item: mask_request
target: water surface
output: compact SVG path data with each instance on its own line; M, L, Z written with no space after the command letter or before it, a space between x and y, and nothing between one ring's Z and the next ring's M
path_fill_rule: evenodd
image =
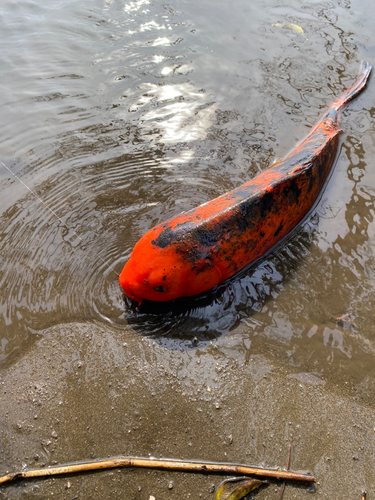
M174 2L95 0L3 1L0 8L0 110L0 193L0 362L7 367L23 357L46 327L75 321L104 324L125 339L124 326L131 325L134 339L147 336L170 349L196 350L211 342L243 363L254 353L304 372L312 372L339 385L346 381L358 385L374 378L375 339L373 329L373 311L375 307L374 214L375 191L374 148L375 87L372 79L366 91L343 112L341 140L334 171L317 206L293 235L252 269L248 269L213 293L195 300L160 305L147 304L139 310L122 296L117 277L138 239L153 225L188 210L244 183L295 147L331 102L353 82L362 59L374 64L373 8L369 1L245 2ZM280 27L276 23L301 25L305 35Z

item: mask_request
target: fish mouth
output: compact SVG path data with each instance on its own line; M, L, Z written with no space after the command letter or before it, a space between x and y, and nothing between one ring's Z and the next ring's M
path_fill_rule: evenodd
M120 275L119 279L120 285L126 296L130 298L132 300L137 302L139 307L140 306L144 299L140 297L135 294L127 281L127 280Z

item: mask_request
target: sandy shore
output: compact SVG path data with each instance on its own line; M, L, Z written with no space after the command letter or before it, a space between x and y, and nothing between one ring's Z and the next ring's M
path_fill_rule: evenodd
M0 386L0 473L27 468L116 455L148 456L234 462L269 467L285 467L289 443L292 443L291 470L310 471L317 478L316 486L288 484L283 498L359 499L365 488L375 499L375 412L351 394L343 395L333 390L315 374L298 373L270 364L263 356L251 355L247 361L240 362L212 344L187 350L169 350L146 338L135 335L133 330L121 331L91 324L65 324L46 330L29 353L11 367L3 371ZM216 475L203 476L189 473L115 469L95 473L19 482L0 488L0 498L122 499L157 500L190 498L214 499L213 492L224 478ZM253 495L258 499L279 498L281 483L273 483Z

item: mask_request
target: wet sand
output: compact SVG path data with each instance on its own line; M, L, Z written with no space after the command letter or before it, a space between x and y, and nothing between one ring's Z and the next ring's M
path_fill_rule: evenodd
M128 342L124 342L124 332L90 324L73 323L46 329L32 348L18 363L3 371L0 388L0 420L1 424L0 475L21 469L119 455L224 461L270 467L286 467L288 443L292 444L291 470L310 471L316 478L316 486L287 484L284 500L317 497L328 499L359 499L364 488L375 496L375 442L374 411L349 389L340 393L315 374L298 372L290 368L270 364L264 356L252 355L242 363L223 354L218 347L211 344L182 351L169 350L146 338L134 336L129 328ZM154 495L156 500L189 498L214 499L214 491L223 480L223 476L135 469L112 469L98 472L18 482L0 488L0 498L12 499L45 498L77 499L81 498L110 499L121 498L147 500ZM276 482L253 494L258 499L279 498L282 482Z

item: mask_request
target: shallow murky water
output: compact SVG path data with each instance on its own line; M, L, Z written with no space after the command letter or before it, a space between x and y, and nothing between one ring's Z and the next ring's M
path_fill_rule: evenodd
M290 238L258 264L207 296L171 304L144 304L140 311L124 299L116 279L137 240L156 223L199 205L243 183L287 153L305 135L331 101L354 81L361 59L374 63L373 9L371 2L349 0L294 2L184 2L85 0L19 1L3 0L0 7L0 58L2 75L0 85L0 192L0 361L6 366L15 362L33 345L37 333L48 326L74 321L103 323L121 333L125 324L132 326L135 336L148 336L172 349L194 349L210 341L230 348L240 360L254 353L336 380L351 380L356 385L375 378L373 316L375 306L374 213L375 194L374 143L375 86L373 78L365 92L343 112L341 140L336 165L319 204ZM300 25L305 34L272 25L278 23Z

